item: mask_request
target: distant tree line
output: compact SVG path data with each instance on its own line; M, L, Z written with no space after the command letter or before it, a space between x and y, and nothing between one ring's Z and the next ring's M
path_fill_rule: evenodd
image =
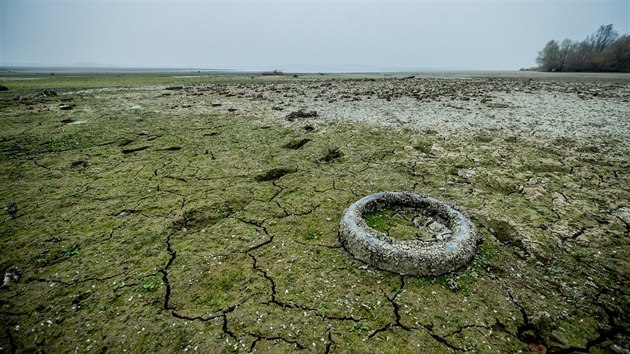
M556 40L549 41L546 45L538 54L536 61L539 65L539 69L545 71L553 71L576 72L586 71L593 72L601 71L620 72L630 72L630 35L624 35L620 36L613 28L613 24L600 26L596 32L582 41L574 41L566 39L560 43Z

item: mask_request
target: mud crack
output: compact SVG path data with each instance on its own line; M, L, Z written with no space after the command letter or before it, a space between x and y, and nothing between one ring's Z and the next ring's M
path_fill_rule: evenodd
M324 354L329 354L331 350L332 347L335 343L332 337L332 333L330 329L327 330L328 337L328 341L325 348Z
M251 345L249 349L249 352L253 352L257 344L260 340L271 341L275 341L279 340L284 342L288 344L293 344L296 348L301 350L306 348L304 346L295 340L286 339L286 338L279 336L264 336L260 334L257 333L247 332L247 334L255 338Z
M160 273L162 273L162 279L165 286L165 295L163 307L164 310L169 310L173 309L170 306L171 286L170 282L168 278L168 270L175 260L176 258L176 251L173 249L170 241L171 235L168 235L165 241L167 247L167 251L170 256L165 267L159 270Z
M394 323L391 322L380 328L373 331L368 337L369 340L374 337L378 334L387 330L394 327L398 327L406 331L412 329L405 325L401 322L400 309L400 305L396 301L397 297L401 294L404 289L405 283L403 274L399 276L400 282L400 286L397 288L395 293L390 297L385 294L386 299L389 301L392 306L395 319Z

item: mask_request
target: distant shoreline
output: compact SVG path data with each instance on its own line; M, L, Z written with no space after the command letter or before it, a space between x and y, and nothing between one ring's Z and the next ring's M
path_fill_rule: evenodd
M314 72L284 71L282 75L265 75L271 71L263 70L212 69L180 68L133 68L111 67L74 67L0 66L0 81L13 80L20 78L36 79L59 75L70 77L91 76L175 76L189 77L218 76L231 76L235 77L244 76L262 78L269 80L276 80L282 78L292 78L296 75L301 78L388 78L401 79L414 77L419 78L468 79L474 78L511 79L515 78L524 79L563 81L597 80L626 82L630 80L630 73L588 72L555 72L504 70L443 70L439 71L425 70L412 71L328 72Z
M26 66L0 65L0 74L80 74L194 74L251 74L272 73L275 69L262 68L240 69L196 68L153 68L131 67L79 66ZM330 67L324 66L320 68L308 66L306 67L293 67L285 68L281 66L275 70L286 75L291 74L405 74L411 75L417 73L464 73L485 72L489 73L494 72L512 72L518 70L486 70L435 68L419 68L415 69L411 68L361 67L352 68L343 66L341 67Z
M184 73L198 74L211 73L231 73L236 71L228 69L209 69L187 68L146 68L124 67L66 67L44 66L0 66L0 74L85 74L166 74L175 73L179 74Z

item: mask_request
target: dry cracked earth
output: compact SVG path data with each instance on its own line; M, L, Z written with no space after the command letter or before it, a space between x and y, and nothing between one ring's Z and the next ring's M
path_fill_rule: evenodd
M630 353L630 76L437 74L408 76L396 75L268 77L230 76L152 77L40 77L29 81L6 75L1 83L10 89L0 93L0 199L6 206L0 221L0 269L4 277L0 293L0 352L161 352L184 351L215 352L556 352ZM338 242L338 222L345 208L367 194L391 190L422 192L462 207L477 226L484 241L468 266L440 277L407 276L381 271L353 259Z

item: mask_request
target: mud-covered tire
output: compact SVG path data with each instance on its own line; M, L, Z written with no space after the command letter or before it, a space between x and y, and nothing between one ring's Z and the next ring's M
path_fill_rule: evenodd
M340 221L339 235L342 245L355 258L377 268L401 274L416 275L428 275L435 276L450 272L467 264L474 256L480 239L476 229L464 214L453 206L428 196L415 193L401 192L383 192L370 195L359 200L346 209ZM389 209L421 213L425 215L430 215L441 220L452 232L450 236L442 240L425 241L421 240L411 240L405 241L397 240L369 227L363 217L366 212Z

